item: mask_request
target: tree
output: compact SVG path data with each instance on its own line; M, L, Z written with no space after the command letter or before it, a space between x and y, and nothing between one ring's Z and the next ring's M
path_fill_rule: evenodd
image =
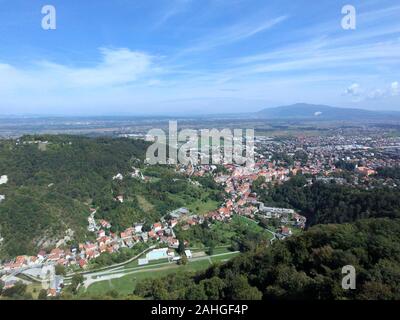
M9 297L15 299L19 299L24 298L26 291L27 286L21 282L19 280L13 287L5 289L2 291L3 296Z
M228 299L237 300L260 300L262 297L262 293L255 287L250 286L248 282L247 277L243 275L241 275L237 277L232 278L228 286L227 290L228 294Z
M188 262L188 257L187 259L186 255L182 255L180 261L179 259L179 264L184 265L186 265Z
M183 241L183 239L179 239L179 244L177 250L177 252L181 255L183 255L185 251L184 239Z
M76 293L79 286L79 285L83 284L84 280L84 279L83 275L79 273L75 273L73 277L72 278L71 283L71 287L73 292Z
M188 300L205 300L208 298L204 291L204 290L203 286L194 284L191 284L187 289L185 298Z
M223 291L226 286L223 280L219 278L214 276L212 278L201 281L202 286L203 284L204 291L207 296L209 300L219 300L223 298Z
M65 276L66 274L66 269L64 265L58 264L55 267L55 273L56 275L60 275Z
M41 300L46 300L47 298L47 290L43 289L41 289L38 295L38 299Z
M215 244L212 240L209 244L209 246L207 250L207 254L211 256L212 254L213 256L215 248Z
M260 188L262 184L264 184L266 180L264 176L260 176L254 181L253 182L252 187L254 191L259 192L259 188Z

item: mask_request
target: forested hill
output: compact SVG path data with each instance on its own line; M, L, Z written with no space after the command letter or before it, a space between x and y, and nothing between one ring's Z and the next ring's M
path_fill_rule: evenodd
M202 273L192 276L185 274L179 274L159 279L144 280L136 286L134 293L143 297L157 299L299 299L400 299L400 220L384 218L360 220L352 224L318 225L301 234L279 242L275 242L273 246L244 254L222 265L217 265ZM343 275L341 271L344 265L353 265L356 270L356 290L343 290L341 286Z
M262 200L268 204L272 205L295 208L307 217L308 225L313 225L323 223L337 223L352 222L359 219L384 217L395 218L400 218L400 190L396 188L377 187L369 190L333 183L315 182L309 186L305 177L300 174L279 186L270 190L257 190Z
M10 140L0 142L0 175L8 175L8 182L0 186L0 194L5 196L5 200L0 203L0 235L4 238L0 252L0 258L8 257L20 254L37 253L38 246L63 237L66 229L71 228L75 231L77 239L83 239L86 230L89 205L105 199L112 199L112 177L119 172L128 172L138 159L143 160L146 148L146 142L138 140L102 138L95 139L83 137L69 136L25 136L18 141Z
M198 185L175 172L174 168L166 166L147 166L143 162L148 143L142 140L103 138L93 138L59 135L61 136L26 136L18 141L0 141L0 175L7 175L8 182L0 186L0 195L5 195L5 200L0 202L0 235L4 240L0 246L0 260L26 254L37 254L38 250L54 248L56 241L64 238L67 229L72 229L75 233L69 244L91 240L95 237L94 233L87 232L89 207L97 208L95 219L105 219L111 223L111 231L118 233L138 222L144 222L146 227L157 221L169 211L184 206L193 211L200 212L216 209L223 198L223 191L209 175L197 179ZM132 177L133 167L140 169L145 179ZM123 174L123 180L112 178L119 173ZM115 200L117 196L124 196L123 203Z

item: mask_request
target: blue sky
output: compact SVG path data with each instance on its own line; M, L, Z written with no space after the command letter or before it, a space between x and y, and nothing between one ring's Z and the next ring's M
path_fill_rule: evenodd
M302 102L381 110L400 110L400 2L392 0L337 1L333 0L225 0L46 0L0 0L0 114L63 114L67 115L112 114L172 114L248 112L274 106ZM356 30L344 30L341 26L342 6L352 4L357 10ZM57 30L42 30L42 8L46 4L54 5L57 15Z

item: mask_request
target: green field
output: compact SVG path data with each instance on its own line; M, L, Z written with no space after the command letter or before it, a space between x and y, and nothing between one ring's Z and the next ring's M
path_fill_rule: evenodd
M211 265L211 263L217 262L223 260L223 259L213 261L212 258L190 262L184 266L180 266L176 264L173 264L151 268L151 266L119 278L97 282L88 287L86 293L93 294L101 294L111 290L115 290L121 294L130 294L134 289L138 281L150 278L160 278L169 274L180 272L194 272L204 270ZM233 256L233 254L221 256L225 259Z
M203 215L211 211L215 210L219 207L219 203L217 201L208 199L207 201L197 200L189 204L187 207L190 211L194 213L199 215Z
M124 264L124 269L128 269L136 267L139 267L137 258L136 260L132 261L129 263L125 265ZM149 261L149 263L145 266L149 266L155 264L164 263L168 262L168 259L158 259L160 260L155 260ZM139 258L143 258L147 255L145 253L144 255Z
M197 188L200 193L199 197L193 197L189 195L182 193L175 194L169 193L168 197L179 203L180 202L194 214L203 215L211 211L218 209L220 203L216 201L209 198L209 194L206 189L202 188Z

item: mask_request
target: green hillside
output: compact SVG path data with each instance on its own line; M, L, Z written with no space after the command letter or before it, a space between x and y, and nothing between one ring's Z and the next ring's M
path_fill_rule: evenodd
M146 279L137 284L134 293L145 298L160 299L296 299L400 299L400 250L398 244L400 240L400 219L366 219L350 224L326 225L318 225L303 233L280 242L276 242L269 248L262 247L255 251L243 254L222 265L217 265L195 276L190 275L170 276L160 279ZM356 290L344 290L341 286L343 275L341 271L344 265L353 265L356 271Z
M199 199L204 199L204 205L209 209L215 209L221 198L221 192L210 178L204 178L203 186L195 186L174 172L173 168L162 166L144 167L143 160L148 144L141 140L102 138L93 138L62 135L58 136L25 136L18 141L10 140L0 142L0 175L8 175L8 182L0 186L0 194L5 195L6 199L0 203L0 234L4 239L0 249L0 258L12 257L21 254L34 254L41 247L52 246L56 240L63 238L67 229L72 229L75 233L73 241L80 241L94 235L86 232L89 207L97 208L96 218L104 218L112 223L112 231L119 232L139 221L150 224L171 210L183 206L188 206L194 210L202 207ZM146 181L129 177L132 170L132 166L140 168L147 177ZM111 179L118 173L125 175L122 181ZM124 195L125 203L120 203L114 199L119 195Z

